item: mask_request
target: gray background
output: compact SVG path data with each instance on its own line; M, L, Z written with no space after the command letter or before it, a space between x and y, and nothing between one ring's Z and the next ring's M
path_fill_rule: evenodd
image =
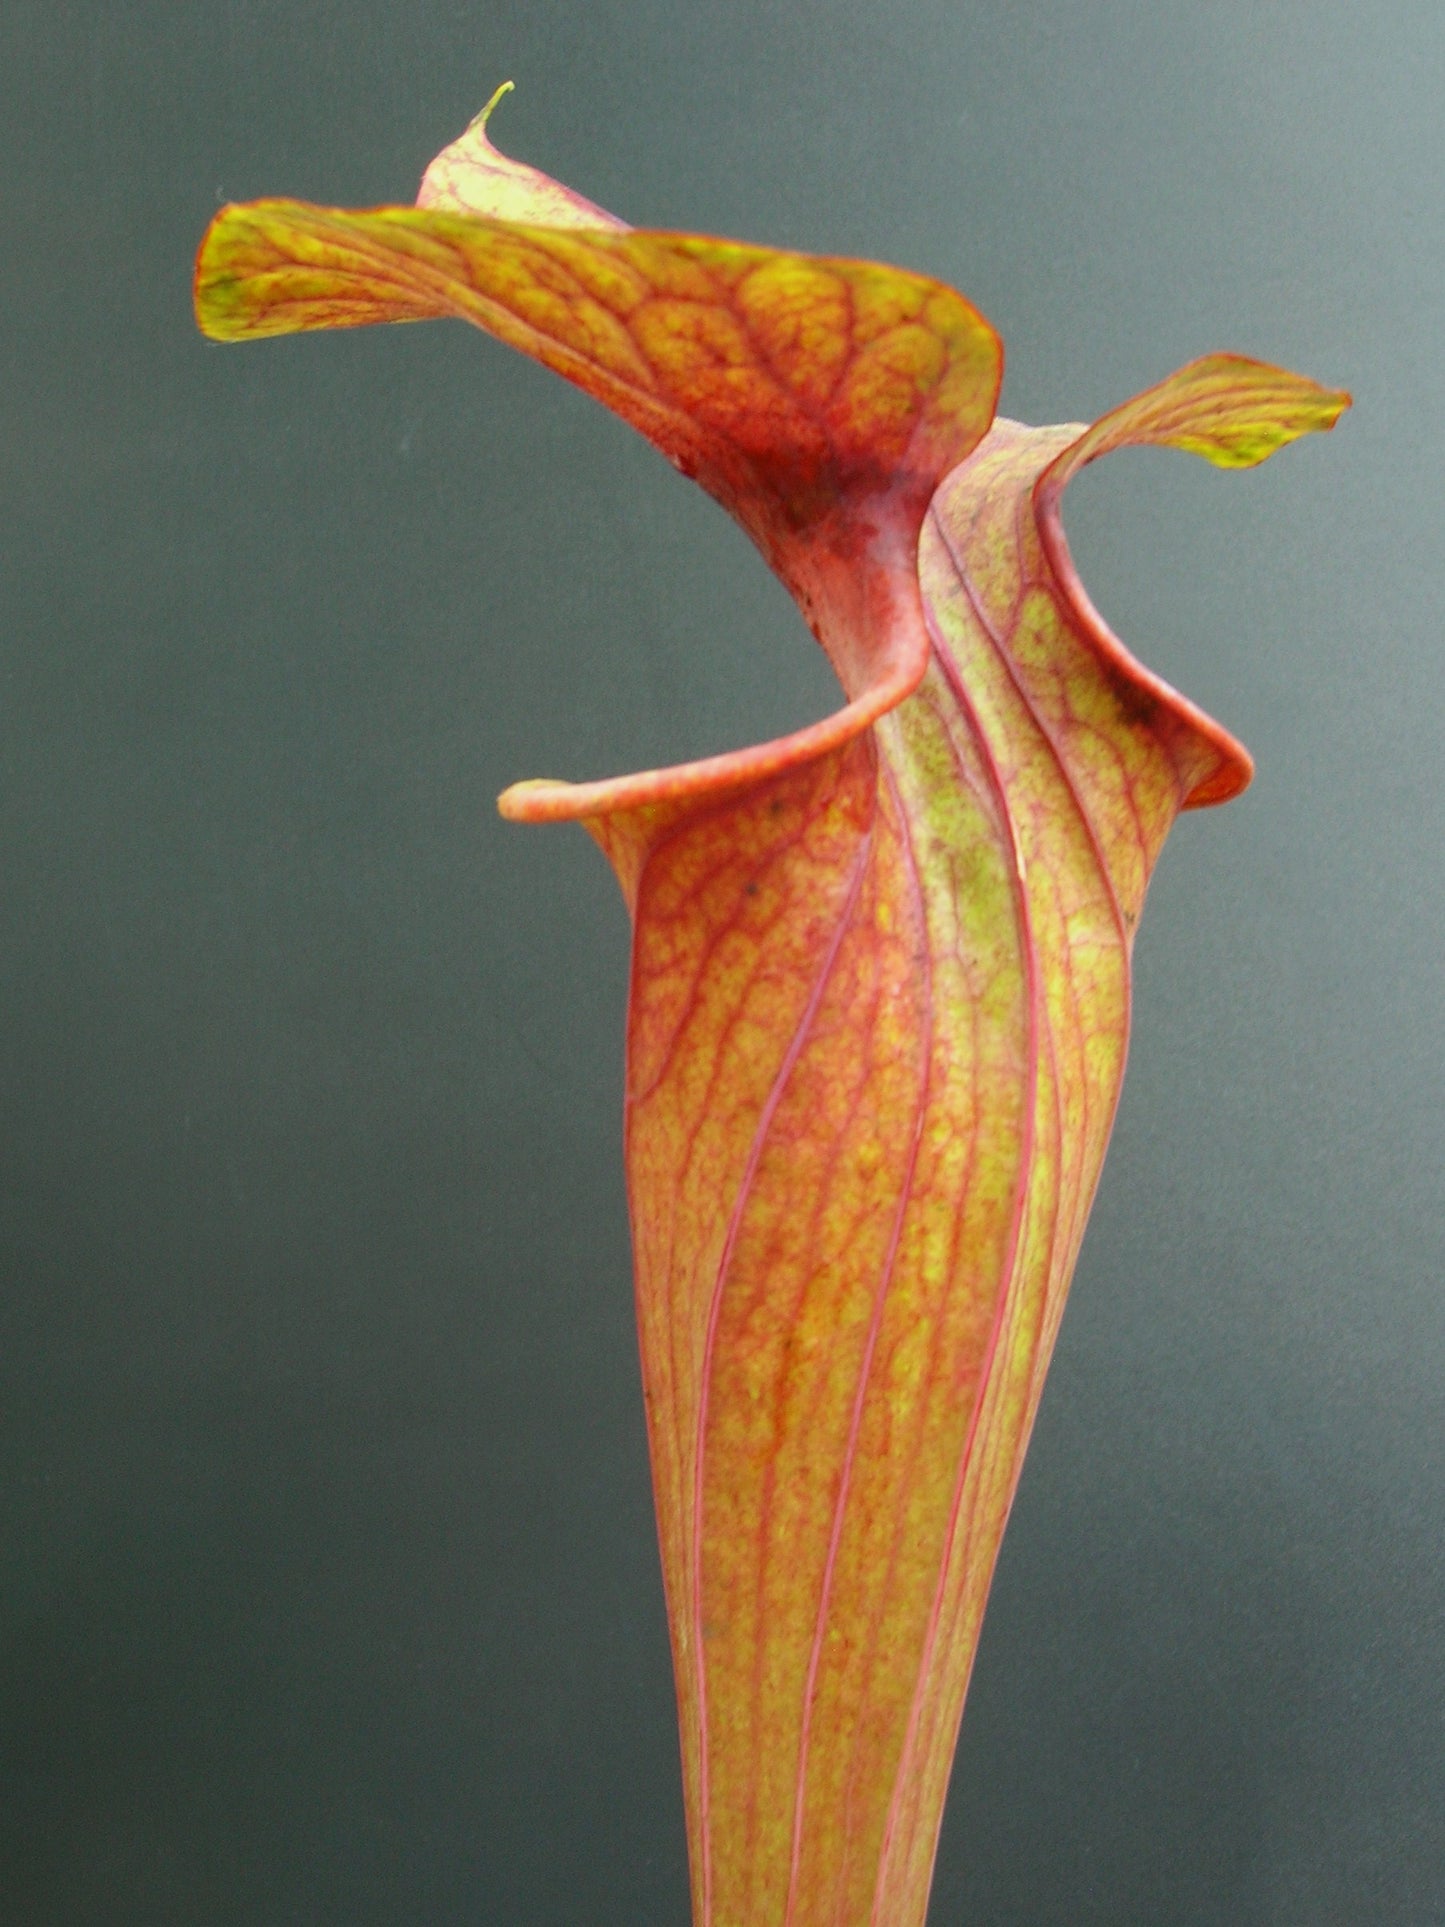
M830 706L829 677L781 593L722 515L583 397L458 325L215 348L191 329L189 262L217 201L279 192L354 205L411 198L423 165L506 76L497 139L632 220L898 260L964 288L1007 339L1007 413L1085 420L1202 350L1233 346L1356 390L1343 427L1244 477L1164 454L1111 457L1072 491L1067 521L1086 582L1126 640L1253 746L1261 776L1245 800L1175 831L1142 926L1133 1060L1113 1149L992 1602L944 1834L931 1921L975 1927L1439 1923L1445 1916L1441 1209L1440 324L1445 235L1445 20L1435 3L755 0L364 0L5 0L0 21L0 1499L0 1916L12 1927L682 1923L686 1889L670 1689L633 1346L618 1123L626 929L610 876L582 833L503 826L491 799L513 777L599 774L756 739Z

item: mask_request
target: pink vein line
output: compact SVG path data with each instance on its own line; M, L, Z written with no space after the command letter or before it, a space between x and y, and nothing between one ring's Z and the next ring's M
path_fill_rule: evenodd
M905 1768L915 1746L922 1709L922 1686L928 1674L942 1613L943 1595L958 1529L968 1470L985 1403L995 1355L1010 1303L1024 1220L1035 1136L1041 1012L1037 965L1021 852L1009 812L1007 796L1000 770L953 660L934 635L931 617L929 623L933 657L940 667L971 730L1007 826L1013 854L1013 878L1025 972L1028 1016L1026 1077L1028 1097L1003 1274L1005 1282L997 1303L978 1380L978 1390L961 1456L944 1543L944 1554L929 1616L915 1688L883 1840L872 1912L872 1921L878 1924L883 1885L890 1861L906 1776Z
M703 1912L701 1927L710 1927L712 1916L712 1872L709 1821L710 1781L707 1736L706 1672L702 1631L702 1535L704 1446L723 1289L749 1194L775 1112L812 1026L856 905L872 844L872 826L861 836L845 901L809 997L759 1117L727 1229L710 1302L699 1393L694 1462L692 1589L695 1682L698 1706L699 1748L699 1797L702 1864Z
M949 555L974 615L1035 725L1057 769L1085 831L1120 940L1123 962L1122 1056L1108 1107L1108 1129L1117 1111L1130 1040L1132 1003L1132 941L1116 881L1108 862L1094 816L1088 808L1057 735L1029 696L1016 662L984 608L965 563L941 517L933 511L933 524ZM1075 1181L1069 1212L1069 1239L1076 1247L1082 1235L1081 1216L1087 1218L1088 1189ZM1046 1304L1040 1331L1039 1355L1047 1358L1063 1307ZM1060 1192L1067 1172L1063 1152L1062 1096L1056 1076L1053 1105L1060 1134ZM1043 1385L1036 1361L1031 1377L1028 1425L1030 1430ZM1125 781L1142 853L1144 839L1133 788ZM1016 512L1015 537L1022 577L1024 550L1020 507ZM1050 1238L1050 1273L1058 1242L1059 1216L1057 1210ZM1092 1096L1086 1079L1084 1123L1087 1132ZM1057 1053L1050 1035L1050 1057L1057 1071ZM1044 544L1051 565L1056 560Z
M1119 893L1105 854L1094 817L1085 804L1081 790L1055 733L1028 693L1016 663L999 630L986 611L964 560L935 508L929 512L933 525L952 563L975 620L1034 725L1058 773L1086 835L1124 953L1124 1053L1127 1058L1132 996L1131 942ZM1062 1188L1065 1172L1060 1091L1056 1080L1054 1100L1055 1116L1060 1128L1060 1183ZM1070 1213L1070 1238L1074 1236L1083 1200L1082 1188L1076 1185ZM1022 574L1024 562L1023 543L1016 520L1015 539ZM1090 1093L1086 1081L1084 1118L1086 1131L1090 1107ZM1122 1065L1110 1111L1116 1110L1122 1079ZM1050 1239L1050 1258L1057 1245L1058 1216ZM1057 1066L1057 1058L1051 1037L1050 1056Z
M846 1506L856 1462L858 1444L871 1369L908 1206L923 1131L931 1074L933 1021L931 955L930 951L924 1030L923 1071L905 1175L874 1300L852 1410L843 1466L837 1494L805 1686L797 1771L788 1895L783 1927L792 1927L795 1916L814 1696ZM898 798L902 841L920 917L926 934L926 913L905 810ZM890 773L886 776L897 800L896 787Z

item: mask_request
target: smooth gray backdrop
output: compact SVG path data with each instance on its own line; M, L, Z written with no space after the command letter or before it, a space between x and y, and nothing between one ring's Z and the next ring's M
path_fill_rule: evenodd
M1006 411L1030 420L1089 418L1201 351L1230 346L1352 387L1357 407L1339 428L1242 477L1171 455L1110 457L1072 491L1067 521L1086 582L1127 641L1252 745L1261 773L1246 799L1176 830L1143 921L1133 1059L1117 1132L989 1613L934 1887L936 1927L1436 1927L1445 1916L1445 1293L1442 1289L1441 313L1445 313L1445 14L1424 0L1080 0L589 0L4 0L0 40L0 1910L7 1927L682 1927L687 1896L669 1676L634 1353L618 1127L626 925L609 873L581 832L503 826L491 800L514 777L599 774L743 742L822 713L834 693L792 609L723 515L593 404L463 326L435 324L218 349L192 331L189 263L216 203L274 192L357 205L412 198L423 164L509 76L496 138L632 220L900 261L965 289L1007 340Z

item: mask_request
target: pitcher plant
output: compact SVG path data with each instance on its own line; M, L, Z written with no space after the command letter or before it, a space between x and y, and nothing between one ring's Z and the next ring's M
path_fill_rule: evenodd
M1091 605L1068 554L1059 503L1080 468L1123 445L1170 445L1224 467L1250 467L1304 432L1331 427L1350 397L1236 353L1201 358L1088 425L1029 427L996 417L1003 349L988 321L947 285L898 268L679 233L638 231L491 145L485 123L503 90L427 171L416 204L352 212L280 199L224 207L203 239L195 283L200 326L216 340L444 316L464 318L550 367L615 411L734 515L792 594L843 687L837 713L781 739L606 781L520 781L499 799L512 821L583 823L613 864L633 920L624 1131L643 1383L678 1706L696 1927L923 1927L945 1791L987 1592L1116 1108L1129 1024L1131 947L1151 869L1176 813L1233 798L1252 775L1241 744L1132 656Z

